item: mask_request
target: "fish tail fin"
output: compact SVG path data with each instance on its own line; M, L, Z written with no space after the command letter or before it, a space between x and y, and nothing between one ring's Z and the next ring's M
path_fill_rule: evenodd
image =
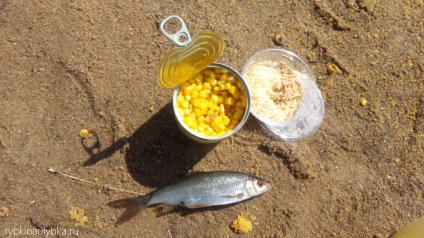
M146 195L130 198L123 199L112 201L106 204L110 207L117 208L125 208L126 210L118 219L116 223L115 222L115 226L118 226L128 221L135 216L147 206L152 196L152 194L146 194Z

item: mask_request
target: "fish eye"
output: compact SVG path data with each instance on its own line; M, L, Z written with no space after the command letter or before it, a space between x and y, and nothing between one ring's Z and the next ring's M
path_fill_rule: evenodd
M265 182L263 181L259 181L258 180L257 185L261 188L265 186Z

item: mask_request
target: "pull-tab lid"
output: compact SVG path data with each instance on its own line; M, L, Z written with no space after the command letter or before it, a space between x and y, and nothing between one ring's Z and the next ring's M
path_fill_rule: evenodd
M166 56L162 60L161 65L159 70L158 79L160 86L166 88L173 88L192 78L215 61L223 52L225 45L223 38L217 33L209 31L205 31L201 32L189 42L186 42L186 40L190 41L190 35L189 35L182 19L177 16L171 16L161 21L161 30L172 40L179 45L183 46L183 45L187 44L187 46L180 48L175 48L169 51ZM181 21L182 28L174 34L169 34L163 29L163 25L172 18L175 18ZM183 36L183 41L181 41L181 36Z

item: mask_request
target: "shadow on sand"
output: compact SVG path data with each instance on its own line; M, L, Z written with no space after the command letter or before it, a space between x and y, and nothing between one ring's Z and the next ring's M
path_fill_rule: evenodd
M191 140L181 133L174 118L172 107L172 102L168 104L141 126L129 137L119 139L110 146L94 154L82 165L87 166L93 165L102 160L107 158L127 144L128 148L125 153L126 164L129 172L136 181L145 186L159 188L174 183L185 176L206 154L214 148L217 144L201 144Z

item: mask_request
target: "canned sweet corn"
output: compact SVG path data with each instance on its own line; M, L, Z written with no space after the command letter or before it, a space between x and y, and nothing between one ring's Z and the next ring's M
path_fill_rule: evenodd
M159 85L164 88L174 88L173 101L173 108L177 123L182 132L193 140L204 143L212 143L220 141L230 136L239 130L245 124L250 112L250 95L247 86L242 77L237 71L226 65L213 62L221 55L225 47L225 42L219 34L209 31L202 31L195 37L191 39L184 22L179 16L174 15L166 18L160 24L161 31L169 38L181 47L172 49L162 59L158 75ZM174 33L166 32L164 25L171 19L179 21L182 28ZM180 41L182 36L185 41Z
M250 108L250 93L243 79L239 73L227 65L214 63L182 84L178 87L174 89L173 102L173 108L179 127L183 133L193 140L203 143L212 143L220 141L236 133L244 124L249 116Z

